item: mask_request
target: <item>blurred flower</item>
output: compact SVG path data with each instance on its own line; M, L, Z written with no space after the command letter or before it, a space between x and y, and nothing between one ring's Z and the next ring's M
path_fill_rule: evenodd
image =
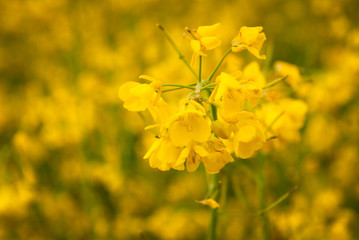
M299 83L302 81L302 78L300 74L299 68L295 65L285 62L281 61L277 61L274 63L274 67L277 72L282 76L289 76L284 80L287 81L290 86L295 90L299 89L298 88Z

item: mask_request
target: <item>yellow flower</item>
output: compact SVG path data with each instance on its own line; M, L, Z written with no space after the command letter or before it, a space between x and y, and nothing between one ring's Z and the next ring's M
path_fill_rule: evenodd
M254 61L250 63L244 68L241 78L242 79L248 79L252 81L258 88L262 88L265 86L266 82L265 78L260 69L259 63Z
M190 144L184 148L181 153L176 164L177 165L183 165L184 162L186 162L186 167L188 172L193 172L197 169L199 165L202 160L202 158L208 156L208 152L207 151L203 146L194 144Z
M234 161L232 157L225 146L221 140L217 138L212 136L208 142L204 144L204 146L209 154L207 156L203 157L202 162L204 163L207 173L212 174L218 173L227 163L232 162Z
M171 140L174 145L179 147L186 146L193 141L202 143L208 140L211 133L211 129L208 120L206 116L206 110L199 104L194 101L188 101L184 106L182 110L178 113L171 117L169 125L169 135Z
M143 159L149 159L150 166L153 168L157 168L163 171L166 171L172 168L179 170L183 170L184 169L184 165L183 163L179 164L177 164L177 162L181 152L181 148L174 146L167 136L164 136L159 139L154 142L154 143L145 155Z
M240 119L234 126L234 130L231 137L230 141L226 141L229 148L233 150L237 157L244 159L251 157L255 152L261 148L266 140L263 127L259 121L252 112L246 112L242 111L240 115Z
M193 50L195 54L200 55L205 55L205 51L211 50L219 46L220 46L221 42L221 25L222 24L218 23L213 25L207 26L199 26L197 30L193 30L193 32L195 39L192 39L190 43Z
M225 121L230 122L234 122L238 121L237 114L242 111L245 98L240 89L241 87L238 81L234 77L229 74L222 72L216 79L217 86L212 93L209 100L218 103L219 107L219 112L221 116Z
M155 105L151 105L151 103L148 107L148 109L154 120L156 124L163 125L165 125L170 117L171 115L171 110L169 104L168 104L161 98L159 98L158 103Z
M130 81L125 83L120 87L119 92L119 98L124 102L124 106L127 110L132 111L145 111L150 104L157 104L160 97L161 89L161 82L154 79L148 76L142 75L139 77L153 82L150 84L141 84L137 82ZM156 90L158 92L156 95Z
M264 105L257 111L257 115L268 129L268 137L274 136L279 138L273 141L276 146L282 145L286 142L298 142L300 139L300 134L299 129L303 126L308 107L303 101L291 99L282 99L277 102L271 102Z
M212 174L218 173L228 162L232 162L234 161L232 157L221 140L217 138L212 136L209 141L201 145L192 143L186 146L182 151L175 165L178 166L182 166L184 162L186 162L187 171L192 172L196 170L202 161L206 169L207 173Z
M216 79L217 86L212 93L209 100L214 101L219 105L219 112L222 118L226 121L230 123L236 123L239 119L241 110L243 112L244 102L247 101L253 106L256 106L259 102L263 94L263 89L259 87L254 83L252 79L244 79L238 80L231 75L223 72ZM240 77L245 76L242 74L236 74Z
M265 34L262 32L263 28L264 27L250 27L242 26L237 36L233 39L232 44L232 51L234 52L238 52L246 49L252 54L259 59L266 59L266 55L260 55L259 53L266 38Z

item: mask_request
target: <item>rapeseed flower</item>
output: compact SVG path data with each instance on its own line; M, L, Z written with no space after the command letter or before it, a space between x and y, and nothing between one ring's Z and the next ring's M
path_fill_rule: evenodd
M145 155L143 159L149 159L150 166L153 168L157 168L163 171L166 171L172 168L179 170L183 170L184 168L184 163L178 164L177 165L178 159L181 153L181 149L172 144L173 143L169 140L168 136L164 136L159 139L154 142L154 143Z
M141 84L137 82L130 81L123 84L120 88L118 93L120 98L124 103L124 107L130 111L145 111L150 104L155 105L157 104L160 97L161 91L161 82L148 76L142 75L139 77L153 82L150 84Z
M250 27L242 26L238 34L232 41L232 51L235 52L239 52L246 49L252 54L259 59L266 59L266 55L260 55L260 51L266 38L265 34L262 32L263 28L264 27Z
M219 112L222 118L227 122L232 123L236 123L239 119L241 110L243 112L245 101L248 101L252 106L256 106L263 94L263 89L257 86L252 79L242 79L238 80L233 76L229 74L223 72L217 77L216 81L217 85L210 97L210 101L216 102L219 106ZM237 76L242 77L242 74L237 74Z
M207 141L210 137L211 131L210 125L206 116L206 110L199 104L194 101L188 101L178 113L171 117L169 125L169 135L172 142L175 146L181 147L186 146L193 141L202 143Z
M253 113L244 111L240 113L239 121L231 127L232 131L230 139L225 141L225 144L234 152L236 156L243 159L250 158L255 152L261 148L266 140L264 132L264 128L260 122Z
M205 56L207 51L214 49L221 45L221 25L220 23L216 23L216 24L208 26L201 26L196 30L191 31L192 35L195 38L190 41L191 47L195 54Z
M228 151L223 142L223 141L213 136L211 136L210 140L204 144L204 146L209 154L207 156L203 157L202 162L203 162L206 169L207 173L214 174L219 172L227 163L231 162L235 161L234 160L231 155Z

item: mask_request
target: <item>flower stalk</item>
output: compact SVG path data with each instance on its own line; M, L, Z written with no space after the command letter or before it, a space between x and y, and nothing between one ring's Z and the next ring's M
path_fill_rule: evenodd
M222 58L216 66L214 70L213 70L211 74L207 80L207 82L210 82L219 68L226 57L231 51L232 53L232 48L231 48L229 49L228 49Z
M155 25L164 33L164 34L166 38L169 42L173 48L177 53L179 57L180 61L181 59L187 67L192 73L197 80L198 77L193 69L184 57L180 50L179 50L177 46L167 31L162 25L158 24Z
M265 159L264 157L261 153L258 157L258 166L259 168L257 172L257 186L260 209L266 209L265 194L265 180L264 175ZM261 210L260 215L262 221L263 227L262 226L263 238L265 240L269 240L270 238L269 220L267 216L266 211L262 211Z
M208 188L209 192L208 191L208 196L213 197L214 200L217 201L219 188L219 174L213 174L209 175L209 184ZM209 230L208 234L209 240L215 240L216 238L216 234L218 215L218 208L214 208L216 209L211 209L211 215L210 219Z

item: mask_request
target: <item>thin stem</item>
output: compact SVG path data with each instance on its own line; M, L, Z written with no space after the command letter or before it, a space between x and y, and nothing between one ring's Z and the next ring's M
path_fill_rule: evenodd
M174 84L162 84L163 87L173 87L186 88L190 89L195 90L195 87L193 87L189 85Z
M145 124L146 126L150 126L151 125L147 119L142 112L138 112L138 114ZM159 136L159 134L155 129L151 128L149 129L147 130L150 130L155 136Z
M298 186L297 185L293 187L290 191L286 193L273 203L269 206L259 212L258 214L262 214L268 212L274 208L287 198L296 190L297 190Z
M198 79L198 83L201 83L201 77L202 63L202 57L200 54L199 59L199 68Z
M196 79L199 77L197 75L190 65L186 60L183 55L180 51L175 43L172 39L167 31L164 27L159 24L157 24L157 27L162 31L169 42L173 48L177 53L181 61L182 60L184 62L188 69L192 72Z
M177 87L169 89L163 90L162 89L162 93L173 91L177 90L184 89L182 86L181 87ZM194 84L185 85L188 86L194 86L198 84L196 83L192 83ZM163 86L168 86L171 84L163 84ZM194 90L195 88L192 89L191 87L190 89Z
M209 230L208 236L209 234L209 240L215 240L216 238L216 233L218 214L218 210L217 208L215 209L211 209L211 216ZM219 174L212 174L208 177L210 177L209 185L208 194L210 197L217 191L218 193L219 178ZM220 194L216 194L215 198L218 198L218 195ZM217 199L213 199L216 201L217 201Z
M179 87L170 89L162 90L162 93L173 91L183 89L185 88Z
M260 205L260 209L266 209L265 196L265 187L264 170L265 160L263 155L260 155L258 159L259 165L257 180L258 190L259 201ZM270 236L269 227L269 221L265 211L264 211L260 213L260 214L263 224L263 239L265 240L269 240L269 234Z
M219 184L219 174L217 173L218 174L213 174L209 175L208 196L213 197L216 202L218 200L219 192L220 189L218 188ZM218 215L218 210L217 208L215 209L211 209L211 216L208 235L209 239L210 240L215 240L216 238L216 234ZM216 109L212 104L210 110L212 117L213 121L217 120L217 116ZM209 89L207 90L208 96L210 96L211 92ZM215 196L213 196L215 192L216 193Z
M287 74L286 76L276 79L269 83L264 86L263 89L265 89L273 86L284 80L289 76Z
M209 84L208 84L200 88L202 89L199 90L203 90L215 88L216 84L217 83L211 83Z
M232 50L232 48L228 49L227 51L217 65L207 80L209 83L213 77L222 63L226 57Z
M266 133L270 130L271 130L271 129L276 122L284 115L284 112L281 112L267 127L265 130L265 134Z

